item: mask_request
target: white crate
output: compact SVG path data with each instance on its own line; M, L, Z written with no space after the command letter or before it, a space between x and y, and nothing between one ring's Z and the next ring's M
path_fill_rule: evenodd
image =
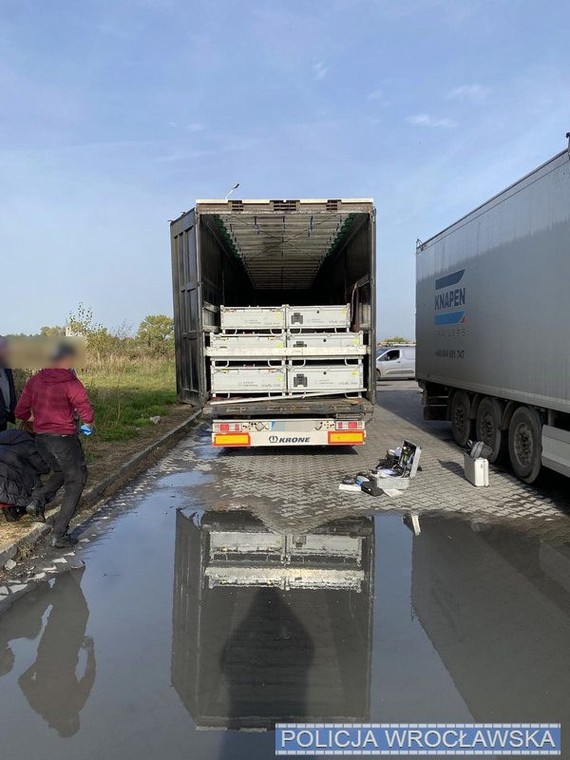
M221 330L266 330L277 329L282 330L285 326L285 306L269 307L227 307L222 305L220 309Z
M284 365L277 367L258 367L254 366L222 367L211 365L211 385L213 394L224 393L234 393L238 394L247 393L284 393L286 389L286 373Z
M350 326L350 307L348 303L347 305L301 306L287 306L286 309L287 326L292 329L312 330L317 329L342 329L347 330Z
M283 332L278 334L268 334L260 335L251 333L241 334L228 334L220 333L211 335L210 346L206 348L206 354L213 358L235 358L239 357L250 358L280 357L285 355L286 349L286 334Z
M341 393L356 392L364 390L363 367L360 360L351 364L311 364L297 365L289 363L287 369L287 387L289 393L316 392L337 392Z
M310 333L294 333L287 333L287 355L291 357L298 356L358 356L366 353L362 332Z

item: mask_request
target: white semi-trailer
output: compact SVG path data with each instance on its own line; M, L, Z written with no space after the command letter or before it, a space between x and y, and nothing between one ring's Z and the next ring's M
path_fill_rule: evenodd
M371 200L231 200L202 201L171 223L176 357L178 393L180 400L201 406L212 423L212 444L218 446L362 445L365 440L365 423L375 404L375 210Z
M570 279L570 154L567 149L426 242L417 245L417 377L424 390L424 416L428 419L450 419L454 440L463 446L471 436L484 441L492 448L491 462L507 450L515 474L529 484L537 478L541 465L570 476L570 300L568 294Z

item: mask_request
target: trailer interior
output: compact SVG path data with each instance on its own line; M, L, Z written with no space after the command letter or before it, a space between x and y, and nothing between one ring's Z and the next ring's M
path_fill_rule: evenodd
M362 330L367 346L373 345L375 317L374 289L375 233L374 206L370 199L347 200L301 200L271 201L211 200L197 201L196 208L172 222L172 250L175 300L178 299L177 352L181 365L179 369L179 394L182 400L193 400L184 389L198 390L202 403L207 401L209 377L199 378L207 332L220 326L219 306L258 306L351 304L351 330ZM373 403L374 369L374 350L369 350L365 363L366 398ZM291 405L286 401L275 404L288 410Z

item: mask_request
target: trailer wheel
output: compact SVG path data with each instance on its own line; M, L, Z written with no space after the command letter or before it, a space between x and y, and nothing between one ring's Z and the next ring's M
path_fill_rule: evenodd
M525 406L518 407L512 416L509 428L508 445L511 464L515 474L521 480L527 483L533 483L538 476L541 468L542 432L542 425L540 417L537 411Z
M450 417L452 434L456 443L462 447L466 445L470 437L471 426L470 409L470 402L468 394L464 391L458 390L453 393L450 406Z
M489 457L489 461L493 463L497 461L502 453L504 440L503 432L501 428L502 412L502 408L500 403L497 399L490 397L484 397L479 404L476 415L476 437L478 441L482 441L492 449L492 453Z

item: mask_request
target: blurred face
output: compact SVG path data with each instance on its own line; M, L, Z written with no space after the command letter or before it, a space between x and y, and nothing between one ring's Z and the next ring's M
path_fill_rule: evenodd
M53 364L53 368L64 369L72 369L74 365L74 357L70 356L61 359Z
M0 344L0 363L1 363L7 366L9 365L9 343L2 341Z
M56 354L52 358L51 367L58 369L72 369L76 363L76 352L70 347L64 347L54 353Z

